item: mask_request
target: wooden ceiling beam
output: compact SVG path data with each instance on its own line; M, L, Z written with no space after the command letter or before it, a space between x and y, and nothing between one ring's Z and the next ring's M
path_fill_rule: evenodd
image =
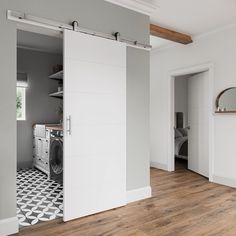
M193 42L191 36L184 34L171 30L158 26L159 25L150 24L150 35L158 37L172 41L183 44L189 44Z

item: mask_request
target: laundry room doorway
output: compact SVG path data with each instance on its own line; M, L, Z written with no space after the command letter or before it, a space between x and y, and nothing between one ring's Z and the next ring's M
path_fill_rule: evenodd
M17 80L17 94L21 83L24 92L17 95L17 126L23 126L27 124L28 130L17 128L17 140L19 161L17 176L17 212L21 228L27 226L61 217L66 221L97 213L126 205L126 67L126 43L120 42L119 35L94 36L94 32L84 33L84 30L79 31L73 22L73 26L60 24L56 27L54 22L29 16L30 20L26 20L17 13L9 11L9 19L17 21L18 35L24 34L28 42L19 43L21 37L18 37L18 48L17 63L18 67ZM60 44L60 56L52 55L52 61L47 58L50 53L44 50L47 40L54 40L48 47L56 54ZM21 50L29 57L27 64L21 57ZM25 150L29 151L27 160L20 163L21 157L25 157ZM36 70L38 74L36 80L28 66L32 65L32 71ZM24 148L21 144L26 137L29 148ZM40 67L48 62L46 72ZM37 61L31 56L35 54L39 55ZM31 120L31 116L38 116L37 120ZM132 47L140 47L135 41ZM48 87L43 87L44 82Z
M63 41L61 36L56 37L30 31L17 29L17 70L16 93L17 139L17 197L17 215L20 229L21 228L63 217L63 71Z

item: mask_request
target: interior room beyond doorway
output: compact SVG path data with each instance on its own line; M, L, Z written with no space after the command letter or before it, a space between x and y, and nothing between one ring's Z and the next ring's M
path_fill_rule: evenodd
M16 86L17 96L17 186L17 215L20 228L55 219L63 216L63 183L62 179L63 173L63 128L62 124L63 116L63 77L61 77L62 65L63 60L62 53L62 39L20 30L17 30L17 82Z
M174 148L174 156L176 168L180 166L188 169L209 178L209 108L208 94L209 88L209 71L199 72L201 73L188 74L174 77Z

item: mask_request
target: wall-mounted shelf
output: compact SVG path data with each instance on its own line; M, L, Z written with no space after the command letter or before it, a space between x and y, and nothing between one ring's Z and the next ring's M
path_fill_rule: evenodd
M64 70L60 71L49 76L50 79L59 80L63 80L63 71Z
M215 113L220 114L236 114L236 109L235 111L236 105L235 99L236 93L236 87L230 87L225 89L219 93L216 99L215 105L216 109Z
M57 80L60 84L63 80L63 70L60 71L49 76L50 79ZM63 97L63 91L60 91L56 92L49 94L50 97L58 98L62 99Z
M59 91L61 92L57 92L49 94L50 97L61 98L62 100L63 96L63 91Z
M236 111L215 111L215 113L222 114L228 114L233 113L231 114L236 113Z

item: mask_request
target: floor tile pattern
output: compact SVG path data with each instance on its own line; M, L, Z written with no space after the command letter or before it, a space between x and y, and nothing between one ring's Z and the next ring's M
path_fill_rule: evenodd
M34 169L18 170L17 173L17 214L20 227L22 227L36 224L37 223L51 220L63 216L63 186L52 180L48 179L46 175L38 170Z

